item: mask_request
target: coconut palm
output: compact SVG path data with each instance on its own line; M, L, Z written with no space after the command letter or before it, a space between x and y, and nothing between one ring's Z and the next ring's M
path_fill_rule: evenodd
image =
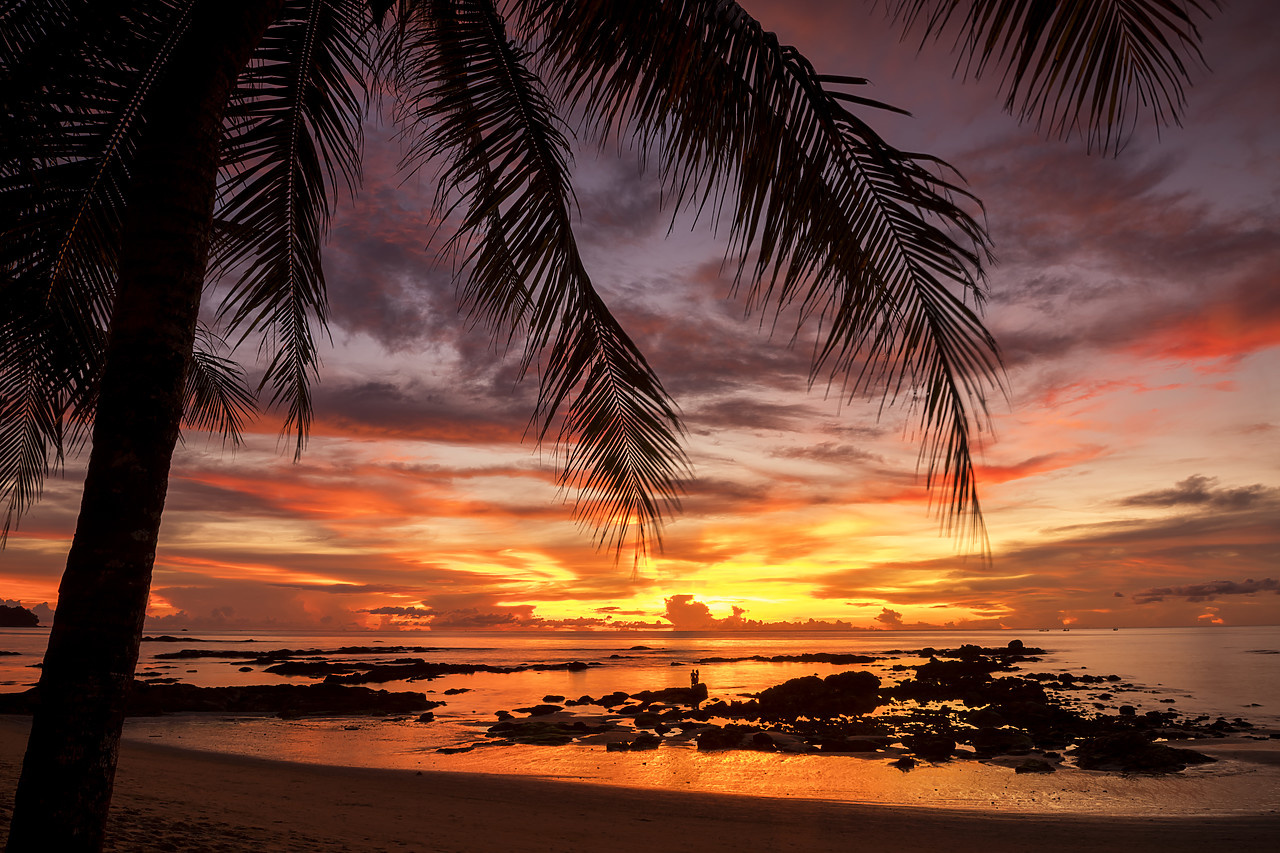
M971 199L945 162L892 148L866 121L885 106L858 95L859 78L823 75L730 0L12 0L0 6L0 452L0 488L8 505L7 533L67 451L92 438L82 508L63 578L7 849L100 849L128 685L134 672L172 453L183 423L234 438L253 401L218 338L258 341L264 367L259 388L303 450L311 420L310 385L318 373L315 334L327 320L321 248L335 200L358 187L364 110L375 93L406 133L406 166L438 168L441 207L453 228L462 304L540 375L534 432L560 447L560 480L603 547L648 549L677 505L686 466L676 405L593 286L575 239L570 163L573 137L629 137L650 156L673 208L712 212L726 224L743 300L756 311L792 309L822 330L812 368L856 394L908 400L921 419L925 480L942 493L943 518L981 524L970 446L999 369L995 345L979 319L988 242ZM1140 114L1175 121L1203 7L1179 0L902 0L889 5L905 27L926 39L953 33L971 74L1000 69L1011 108L1054 131L1115 151ZM222 301L206 307L215 329L198 323L205 285L217 280Z

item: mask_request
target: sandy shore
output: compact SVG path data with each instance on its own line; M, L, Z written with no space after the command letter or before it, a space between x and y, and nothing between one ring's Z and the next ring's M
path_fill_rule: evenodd
M967 853L1119 850L1170 853L1224 849L1239 853L1274 850L1280 831L1280 815L1223 819L1169 819L1007 815L629 789L469 774L351 769L282 763L126 742L122 748L108 839L108 850L229 853L236 851L299 851L361 853L368 851L504 851L632 853L731 851L847 851L851 849ZM0 819L5 831L25 741L25 720L0 717Z

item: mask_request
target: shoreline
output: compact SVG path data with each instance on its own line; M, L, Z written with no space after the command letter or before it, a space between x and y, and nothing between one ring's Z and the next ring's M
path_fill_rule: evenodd
M885 806L648 789L445 771L386 770L297 764L126 741L122 745L106 850L229 851L360 853L376 851L555 851L604 849L614 853L638 853L752 849L844 853L852 845L905 852L947 849L953 853L1001 853L1034 849L1041 853L1111 849L1179 853L1230 846L1238 853L1271 850L1280 834L1280 814L1185 818L1119 817L963 811L911 806ZM0 816L6 826L28 728L24 719L4 718L0 720Z

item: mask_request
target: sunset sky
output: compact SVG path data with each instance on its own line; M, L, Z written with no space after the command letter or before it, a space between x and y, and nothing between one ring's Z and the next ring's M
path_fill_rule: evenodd
M869 122L897 147L939 155L957 167L984 203L999 262L991 271L987 322L1002 347L1008 395L989 399L994 429L983 438L978 475L992 559L969 554L970 542L943 535L916 470L917 446L909 413L807 386L809 346L730 302L723 239L661 211L656 180L641 173L634 156L584 146L575 163L582 243L593 278L683 410L693 473L680 516L665 529L664 551L636 565L596 550L556 491L554 450L523 441L537 382L514 383L518 366L458 316L451 271L431 247L433 185L396 174L397 142L370 126L364 192L338 214L326 255L334 345L325 351L314 438L296 465L276 414L265 415L236 452L194 433L177 452L157 559L148 629L260 627L584 628L617 626L731 628L748 623L843 623L857 628L1123 626L1280 624L1280 93L1274 5L1266 0L1237 0L1205 29L1207 70L1197 69L1183 129L1140 128L1118 159L1086 155L1080 141L1047 140L1002 112L995 81L959 82L945 45L902 44L870 4L837 0L747 0L744 7L826 73L869 77L868 95L911 111L912 118L870 114ZM52 605L78 507L83 460L72 460L0 553L0 598Z

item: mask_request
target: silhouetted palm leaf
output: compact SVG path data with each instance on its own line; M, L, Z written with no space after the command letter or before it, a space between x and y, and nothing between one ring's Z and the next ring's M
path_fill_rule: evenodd
M1219 0L932 0L890 0L893 15L927 39L954 33L956 50L962 54L965 73L979 78L993 65L1001 75L1007 110L1061 137L1082 133L1090 147L1117 152L1143 112L1149 112L1157 127L1179 123L1188 73L1187 61L1202 62L1196 18L1208 18L1208 7L1221 8Z
M353 189L359 178L362 106L361 86L367 75L364 39L370 26L364 3L291 0L260 46L229 109L225 160L229 168L221 190L220 217L236 226L223 232L215 253L214 267L234 272L238 282L220 310L232 330L262 333L261 350L268 363L261 384L274 386L270 402L286 408L285 430L296 431L296 453L304 447L311 418L310 384L319 368L311 324L323 329L327 316L321 249L338 186Z
M618 550L631 538L643 552L678 499L679 479L685 472L677 416L659 381L593 288L572 231L573 198L568 176L569 145L539 82L527 68L523 51L506 36L504 23L491 4L483 2L426 3L409 22L396 49L402 53L397 80L406 118L431 128L407 154L413 167L435 157L446 162L441 185L460 194L450 210L460 217L455 245L462 245L468 270L464 293L469 305L500 334L508 328L521 327L526 337L525 370L539 362L542 372L536 417L541 438L558 422L565 460L560 483L578 489L577 514Z
M241 444L244 425L256 414L256 398L246 383L244 370L237 362L220 354L226 350L226 343L206 328L197 328L197 339L189 372L187 377L184 424L194 429L220 434L224 442L236 445Z
M637 2L624 22L615 22L608 3L538 4L526 27L548 34L542 53L565 97L584 107L596 129L631 130L645 147L658 147L670 198L726 224L749 306L778 312L795 305L802 323L813 321L823 330L814 363L853 393L877 390L888 399L909 388L925 431L924 458L928 483L949 489L944 519L968 516L981 528L970 454L971 401L981 406L983 386L994 381L999 366L994 344L973 310L981 297L981 261L987 245L983 229L957 201L966 195L932 170L948 168L934 159L896 151L844 105L880 108L884 106L833 87L860 83L852 78L821 77L795 49L781 45L733 2Z
M978 318L987 241L970 200L945 163L888 146L861 117L866 110L893 109L856 94L857 78L823 76L729 0L511 0L500 7L515 23L514 40L490 0L289 0L242 77L227 115L215 268L234 282L220 316L240 339L255 335L267 364L263 380L302 449L311 419L310 385L319 364L313 335L327 319L320 251L336 191L358 181L362 94L373 60L387 61L408 102L409 165L444 156L443 197L461 225L453 244L464 263L463 305L500 338L525 340L524 368L543 371L536 418L538 436L558 435L566 454L562 483L586 490L578 512L611 543L633 521L646 541L675 501L685 465L674 404L593 288L573 237L568 141L550 103L560 97L597 137L628 133L657 162L669 202L725 227L746 305L817 328L813 378L918 407L927 480L949 491L944 517L979 520L969 447L999 360ZM148 95L183 35L197 0L0 1L0 208L6 211L0 248L0 357L4 358L0 480L11 510L29 507L46 472L92 420L133 155ZM1065 136L1079 128L1092 144L1115 150L1144 108L1160 123L1178 120L1189 57L1198 57L1196 22L1217 0L894 0L892 13L928 38L954 31L971 75L1002 69L1010 109ZM247 397L208 397L197 422L223 431ZM369 28L390 19L393 38L378 44ZM201 370L232 367L217 355L195 366Z
M9 4L2 12L5 51L0 73L0 207L6 211L0 241L0 449L0 493L6 504L6 531L40 494L44 477L59 464L68 445L76 446L91 418L112 300L130 157L138 129L139 109L183 26L184 4L157 2L132 4L75 2L56 4Z

